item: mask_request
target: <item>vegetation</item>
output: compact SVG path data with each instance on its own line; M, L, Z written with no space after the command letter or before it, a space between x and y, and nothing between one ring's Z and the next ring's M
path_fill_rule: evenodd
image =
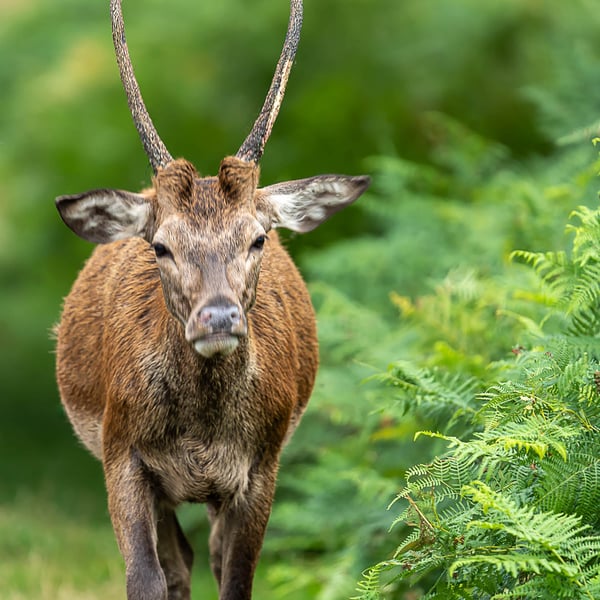
M263 160L263 183L332 171L373 174L373 190L361 201L312 234L290 238L288 244L309 283L318 314L322 365L311 407L284 455L276 501L256 583L257 597L295 599L389 598L598 597L598 373L599 215L596 209L600 162L592 142L600 120L598 69L600 17L592 1L375 0L305 0L305 28L284 107ZM127 111L112 54L107 5L73 0L0 1L0 340L0 586L6 599L123 598L123 569L108 521L100 466L76 443L60 407L53 378L51 329L61 302L90 248L62 227L52 203L53 196L103 186L137 189L148 183L149 170ZM220 158L238 148L264 97L286 23L285 1L169 2L128 0L124 6L134 64L157 127L173 153L191 158L203 172L214 172ZM207 566L205 520L201 507L185 506L181 515L197 550L195 597L217 597Z
M600 289L597 276L600 263L600 211L582 207L573 214L580 224L569 227L575 233L572 252L514 253L534 266L543 286L537 300L548 308L541 326L531 321L526 329L527 346L514 348L514 358L489 366L503 379L489 386L484 378L449 377L445 372L428 369L412 372L402 364L393 365L382 379L422 409L431 403L433 410L445 412L447 421L462 432L462 438L429 431L422 434L444 440L450 448L427 463L411 467L405 474L405 486L396 499L406 505L395 521L407 525L410 531L391 560L383 561L367 572L360 586L362 598L381 597L385 588L404 580L428 580L426 598L597 598L600 593L600 529L599 445L600 348L597 336ZM393 573L392 583L382 584L381 573Z

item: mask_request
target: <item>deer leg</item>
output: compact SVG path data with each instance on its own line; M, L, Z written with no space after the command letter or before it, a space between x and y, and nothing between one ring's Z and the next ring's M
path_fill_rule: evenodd
M168 600L190 600L190 577L193 560L193 552L180 526L175 513L173 509L163 506L158 511L157 529L158 539L157 547L159 560L166 577L168 592Z
M168 600L167 581L162 569L157 552L157 516L156 511L157 501L143 464L134 449L128 452L105 454L104 468L107 487L109 510L118 544L126 566L127 600Z
M219 600L250 600L255 569L257 565L272 504L274 489L275 473L265 476L255 476L248 491L222 504L212 519L211 544L211 564L219 585Z
M219 516L219 505L210 502L207 506L207 512L211 528L209 540L210 564L211 568L220 590L222 569L222 557L223 533L221 523Z

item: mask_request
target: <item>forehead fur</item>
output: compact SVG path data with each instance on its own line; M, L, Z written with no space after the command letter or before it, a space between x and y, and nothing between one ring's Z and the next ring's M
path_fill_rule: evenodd
M255 164L246 162L234 157L226 157L221 163L218 177L201 177L193 165L185 159L177 159L158 172L153 181L159 207L166 212L175 212L191 215L196 215L201 218L210 218L244 205L253 212L253 200L258 183L259 169Z

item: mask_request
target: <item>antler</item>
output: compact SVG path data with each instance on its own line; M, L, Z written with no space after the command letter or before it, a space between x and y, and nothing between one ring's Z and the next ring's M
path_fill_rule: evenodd
M121 79L126 93L129 108L146 153L154 172L170 163L173 159L158 134L153 124L143 100L140 89L133 70L125 36L121 0L110 0L110 7L114 46Z
M283 99L288 78L293 64L299 41L302 22L302 0L290 0L290 15L287 32L282 51L266 99L259 115L255 122L251 131L236 154L241 160L258 162L263 154L266 143L270 135Z

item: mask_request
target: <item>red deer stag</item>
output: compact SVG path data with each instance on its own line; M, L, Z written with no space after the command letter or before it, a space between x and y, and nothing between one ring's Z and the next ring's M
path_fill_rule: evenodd
M252 582L272 504L280 451L299 421L311 393L318 362L315 318L305 284L272 228L283 227L299 232L309 231L355 199L369 186L367 176L325 175L258 188L259 162L279 109L297 47L302 19L302 0L292 0L286 38L265 103L251 131L236 155L222 159L217 177L201 177L188 161L171 157L148 116L132 67L125 38L121 0L110 0L115 52L132 116L154 172L152 187L140 193L103 189L57 198L56 205L64 222L80 237L99 244L83 268L66 300L57 333L57 376L62 402L78 437L103 464L111 519L125 566L128 600L189 600L193 553L177 521L174 507L183 502L207 503L211 529L209 542L212 568L222 600L251 599Z

